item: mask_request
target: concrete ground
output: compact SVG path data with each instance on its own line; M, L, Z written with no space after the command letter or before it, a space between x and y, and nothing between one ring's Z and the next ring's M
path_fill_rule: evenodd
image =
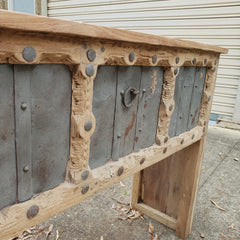
M217 127L209 127L209 129L202 168L202 171L197 200L192 231L187 240L207 239L211 240L224 239L240 239L240 131L229 130ZM124 184L117 184L68 210L52 218L37 227L41 228L46 227L53 223L53 229L51 235L47 238L56 240L56 231L59 232L59 239L64 240L98 240L102 239L107 240L148 240L153 239L148 230L150 220L154 226L154 231L159 237L155 239L168 240L177 240L174 231L155 221L144 215L144 220L140 219L134 220L131 224L126 220L119 220L118 217L121 211L119 207L122 206L112 199L115 198L126 203L130 202L132 178L129 178L121 182ZM222 211L209 200L212 200L227 211ZM119 209L115 211L112 207ZM123 204L122 208L127 208Z

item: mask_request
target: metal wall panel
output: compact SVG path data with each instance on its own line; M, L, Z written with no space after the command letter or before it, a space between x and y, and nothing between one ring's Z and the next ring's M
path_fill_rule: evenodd
M211 1L205 0L198 0L190 2L186 0L181 1L175 0L162 1L148 0L112 0L76 0L72 1L62 0L48 0L48 16L70 20L79 21L93 24L126 29L131 30L164 36L184 39L221 46L230 49L229 54L221 56L220 66L216 83L217 87L214 94L212 112L221 115L229 120L233 119L234 112L237 112L237 97L239 93L238 88L240 84L240 69L239 65L240 55L239 48L240 50L240 2L236 0L229 1L225 0L215 0ZM225 94L225 89L230 86L230 93ZM240 123L240 119L234 117L234 121ZM235 79L234 84L228 82Z
M0 64L0 209L5 207L16 202L17 197L16 170L15 144L15 138L14 115L14 105L13 96L14 92L13 73L13 66L5 64Z

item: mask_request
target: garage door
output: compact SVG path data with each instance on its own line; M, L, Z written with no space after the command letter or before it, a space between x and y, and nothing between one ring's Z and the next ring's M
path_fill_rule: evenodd
M48 16L53 17L94 24L131 30L170 37L191 40L209 44L218 45L229 49L229 53L221 57L213 103L212 112L217 114L221 117L236 122L240 121L239 117L233 116L238 112L240 107L237 99L238 89L240 81L240 1L218 0L214 0L210 1L206 0L186 1L169 0L164 1L144 0L114 0L73 0L69 1L65 0L48 0Z

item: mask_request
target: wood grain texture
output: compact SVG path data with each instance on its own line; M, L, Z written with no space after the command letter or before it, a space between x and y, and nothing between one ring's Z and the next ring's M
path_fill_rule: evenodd
M9 12L4 10L0 10L0 28L11 29L32 32L38 32L56 34L69 36L82 37L87 37L120 41L129 42L142 43L152 45L157 45L180 48L197 49L216 52L221 53L227 53L227 49L222 48L205 44L196 43L194 42L168 38L159 36L141 33L124 30L92 25L83 23L80 23L57 19L18 13Z

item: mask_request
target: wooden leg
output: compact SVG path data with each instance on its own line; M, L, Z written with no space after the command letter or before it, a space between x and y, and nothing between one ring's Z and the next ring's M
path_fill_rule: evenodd
M176 235L185 240L191 231L195 201L200 173L204 142L205 142L205 138L178 152L156 164L136 174L135 175L133 180L132 199L132 206L143 212L145 214L155 219L171 228L176 229Z

